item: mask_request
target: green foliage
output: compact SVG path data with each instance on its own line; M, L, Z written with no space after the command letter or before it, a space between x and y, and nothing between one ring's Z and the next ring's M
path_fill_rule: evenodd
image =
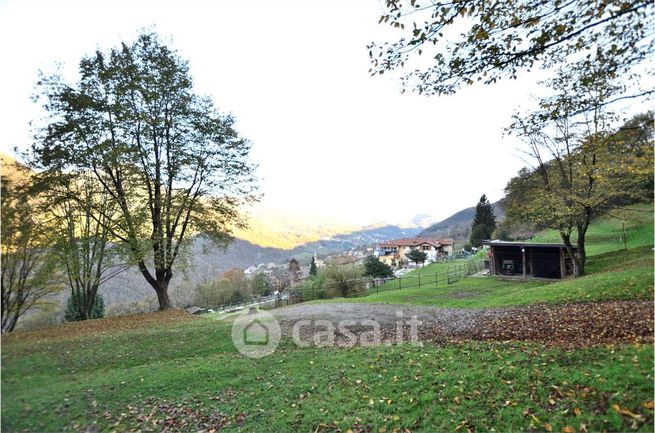
M472 251L472 247L473 248L471 244L470 243L466 243L464 246L464 250L469 252Z
M543 228L558 230L574 261L575 276L583 275L586 261L586 233L592 218L606 213L615 207L641 200L652 200L653 160L652 138L653 134L652 113L636 117L617 130L610 127L614 116L606 110L605 101L617 96L620 85L611 81L599 66L588 70L565 73L548 82L557 95L540 100L540 107L534 113L516 113L510 131L515 132L523 139L536 167L532 170L523 169L506 187L506 203L508 224L527 223ZM581 107L577 105L584 96L586 107L595 107L595 115L589 118L572 114ZM573 251L572 244L577 245L577 250Z
M41 77L37 92L49 117L32 149L36 162L45 170L75 170L93 173L119 213L113 220L112 235L129 248L131 262L137 263L141 273L157 294L161 310L172 307L167 289L175 268L183 263L179 257L190 234L201 233L220 247L228 246L232 228L245 226L238 209L243 202L254 200L255 180L252 175L254 168L248 159L251 144L237 133L232 116L220 113L209 98L195 94L187 62L170 49L153 33L141 33L133 43L124 43L106 53L99 51L80 60L80 81L71 85L58 76Z
M516 220L507 218L497 225L496 228L492 234L492 238L509 241L516 241L530 239L538 232L535 225L529 222Z
M367 293L362 280L364 270L358 267L334 265L334 264L324 269L323 274L326 280L325 285L330 296L337 297L335 296L344 297L359 296Z
M253 287L245 277L242 269L234 268L225 272L221 277L212 279L199 284L195 288L195 296L194 303L198 306L207 308L211 308L226 304L237 303L252 298L253 291Z
M255 274L250 281L250 285L253 294L260 295L260 296L267 295L271 292L271 286L266 275L260 272Z
M86 320L91 319L96 319L104 317L105 313L104 300L100 294L96 294L92 307L87 314L83 311L84 307L87 303L87 299L84 299L85 293L81 293L77 294L74 294L69 297L67 301L67 305L64 314L64 319L69 322Z
M466 307L477 308L548 303L580 302L614 300L649 299L653 298L653 203L631 206L595 220L588 230L589 248L588 275L580 278L552 282L530 281L509 281L493 278L465 278L449 285L446 279L440 277L435 285L435 272L444 275L450 267L465 266L468 260L458 260L442 263L435 263L408 273L403 277L415 283L417 276L421 275L422 287L397 290L398 284L395 280L379 287L379 292L355 299L339 299L338 302L360 302L426 305L445 307ZM557 231L547 230L532 238L536 242L558 242L560 237ZM624 245L623 236L624 221L626 238ZM482 250L478 259L487 254Z
M364 262L364 275L369 277L376 278L387 278L393 276L393 271L390 266L386 264L381 262L377 257L373 256L367 256Z
M50 247L51 240L48 236L48 231L42 218L38 218L37 205L39 195L42 191L33 183L30 174L25 167L16 163L12 168L10 164L3 165L0 216L2 222L1 239L2 248L0 261L1 275L1 286L2 318L1 329L3 333L14 331L19 320L28 310L51 305L46 299L51 295L61 290L61 281L56 272L56 259ZM14 170L14 175L11 179L6 174Z
M491 204L486 197L486 195L482 195L476 207L475 215L472 223L471 230L470 243L474 246L480 246L482 240L490 238L496 226L495 215Z
M405 255L408 260L417 264L420 263L424 263L427 258L427 253L416 248L412 248L410 252Z
M302 283L296 292L306 300L317 299L326 299L330 298L330 293L326 285L327 278L323 272L321 272L316 275L310 277Z
M310 265L309 274L311 276L316 276L318 272L317 267L315 262L315 258L313 255L311 261Z
M385 10L379 21L391 26L400 35L390 42L371 43L368 47L372 63L370 72L374 75L396 70L410 70L403 77L404 88L424 94L449 94L458 90L461 85L482 82L486 84L494 83L504 77L516 78L520 71L571 64L582 59L594 60L601 52L610 59L606 73L628 76L626 72L634 69L653 53L653 34L648 29L653 27L654 5L650 0L635 0L628 3L620 0L599 1L585 0L566 2L511 0L495 3L490 7L488 0L474 0L463 2L422 2L414 0L395 0L385 2ZM420 61L421 55L430 61Z

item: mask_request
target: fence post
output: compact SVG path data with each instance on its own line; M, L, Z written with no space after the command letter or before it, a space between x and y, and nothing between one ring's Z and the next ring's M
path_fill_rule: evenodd
M420 272L418 275L418 287L421 288L421 283Z
M438 274L439 273L435 272L435 288L439 287L438 286Z
M399 283L398 288L399 290L402 289L402 282L401 284L402 277L399 277L398 279Z

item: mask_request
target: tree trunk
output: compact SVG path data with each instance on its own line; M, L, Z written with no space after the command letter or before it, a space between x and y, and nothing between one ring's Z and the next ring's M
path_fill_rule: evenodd
M174 308L170 300L168 293L168 281L163 280L158 282L158 286L154 287L157 294L159 305L159 311L169 310Z
M577 256L577 265L578 269L577 270L576 277L584 275L586 260L585 238L585 234L580 234L580 230L578 233L577 247L578 245Z
M159 306L159 311L162 311L175 308L171 302L168 293L168 286L172 276L172 272L169 270L156 270L156 274L157 278L154 278L145 265L144 261L140 261L138 264L140 270L148 282L157 294Z

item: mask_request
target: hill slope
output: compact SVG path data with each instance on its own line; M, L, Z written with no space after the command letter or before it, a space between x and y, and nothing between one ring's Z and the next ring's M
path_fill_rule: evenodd
M426 237L451 237L457 240L467 239L470 233L470 229L475 213L475 207L470 207L459 211L447 218L430 226L421 232L420 235ZM497 221L503 220L505 215L503 207L502 199L492 204Z

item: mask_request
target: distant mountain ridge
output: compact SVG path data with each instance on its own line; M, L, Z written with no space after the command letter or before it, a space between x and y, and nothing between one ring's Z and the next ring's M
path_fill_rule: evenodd
M424 230L420 232L419 236L428 237L451 237L457 240L464 240L468 239L472 222L475 215L475 206L473 206L459 211L447 218L430 226ZM497 222L502 221L505 216L503 199L492 204Z

